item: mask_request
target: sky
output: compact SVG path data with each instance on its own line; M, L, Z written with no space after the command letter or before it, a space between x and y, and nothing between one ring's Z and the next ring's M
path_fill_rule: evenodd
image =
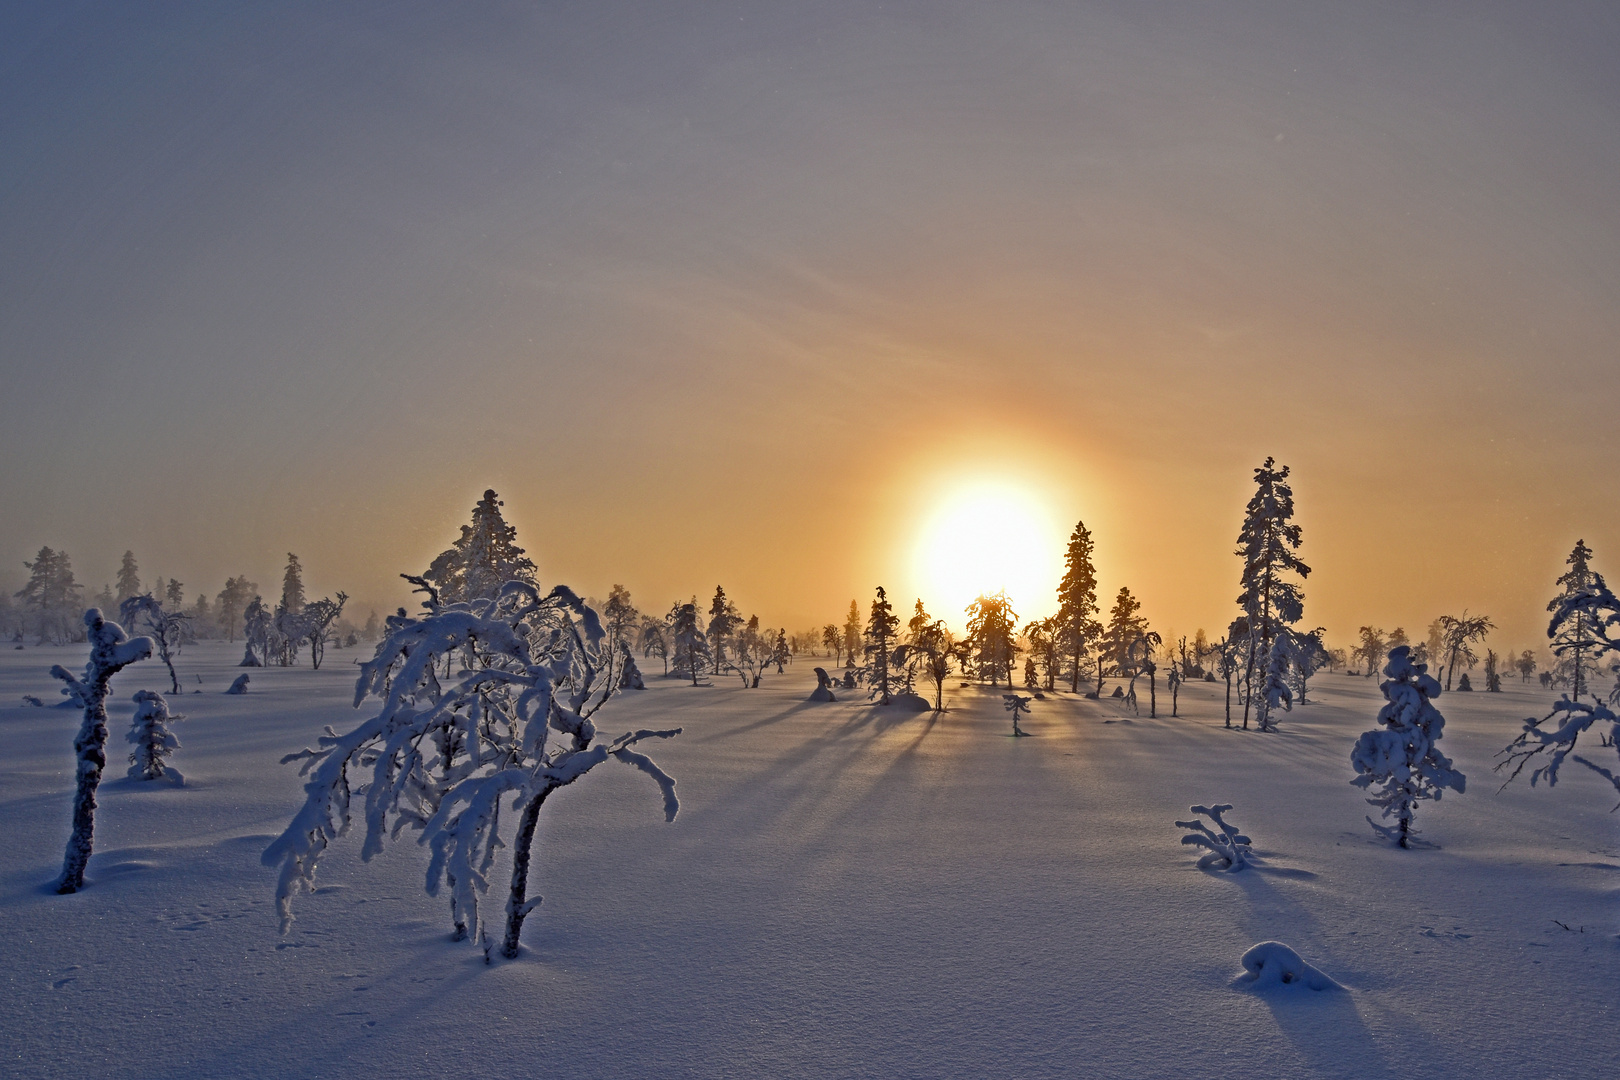
M234 573L274 588L287 551L299 553L312 595L347 590L359 611L407 602L398 572L422 570L493 486L545 579L600 595L618 581L649 611L723 584L744 611L792 628L834 621L881 583L905 611L918 594L950 618L919 550L962 490L1001 490L1009 565L984 566L986 590L1048 551L1051 577L1076 520L1092 530L1104 602L1128 584L1156 627L1218 630L1237 613L1236 537L1256 466L1269 455L1291 467L1307 563L1306 620L1345 644L1362 623L1413 628L1465 607L1495 618L1504 648L1534 644L1565 555L1583 537L1603 570L1620 572L1615 426L1620 372L1620 8L1605 3L708 3L657 4L0 3L0 582L16 589L41 544L64 549L93 591L132 548L144 570L214 592ZM1050 614L1055 597L1013 593L1022 615Z

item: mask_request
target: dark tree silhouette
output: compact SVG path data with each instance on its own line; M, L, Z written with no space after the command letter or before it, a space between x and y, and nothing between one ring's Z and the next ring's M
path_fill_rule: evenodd
M471 524L462 526L460 535L450 548L441 553L421 576L436 589L441 602L447 604L494 598L508 580L535 583L536 567L516 541L516 529L504 520L501 508L504 504L493 489L487 489L473 510Z
M887 599L885 588L878 586L872 603L865 632L868 679L872 694L881 706L891 704L890 686L892 654L897 643L900 623Z
M1065 555L1065 574L1058 588L1059 610L1054 617L1055 628L1054 641L1065 652L1071 663L1071 693L1079 693L1082 657L1096 644L1102 628L1096 618L1098 612L1096 575L1092 560L1093 546L1091 535L1082 521L1077 524L1070 538Z
M1013 667L1017 651L1015 636L1018 617L1004 591L979 596L965 609L968 616L966 643L980 682L988 679L992 687L999 685L1000 678L1005 677L1009 687L1013 685Z

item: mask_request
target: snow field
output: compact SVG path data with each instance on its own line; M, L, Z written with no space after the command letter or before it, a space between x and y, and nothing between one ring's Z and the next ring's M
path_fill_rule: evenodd
M553 796L542 817L532 889L546 899L526 925L522 957L486 968L476 947L450 943L448 904L421 891L428 853L405 842L362 865L354 834L334 845L288 936L277 934L274 873L258 857L303 801L296 767L276 763L331 726L353 727L354 650L331 650L322 669L255 669L246 696L225 696L241 646L203 643L180 656L184 788L128 780L111 767L101 792L89 888L71 897L48 894L68 832L76 711L15 706L25 692L57 700L49 665L82 666L84 647L0 652L0 720L10 752L0 762L0 904L6 909L3 1074L19 1077L107 1077L632 1076L1111 1077L1398 1076L1420 1063L1434 1075L1608 1076L1620 1049L1610 1004L1620 967L1620 823L1608 785L1571 768L1553 791L1519 782L1498 795L1492 757L1550 698L1514 681L1505 694L1442 694L1446 751L1469 778L1468 793L1421 806L1415 823L1429 846L1399 852L1371 832L1348 752L1383 704L1375 681L1323 673L1274 735L1221 730L1221 686L1192 682L1181 691L1182 719L1121 716L1118 703L1049 695L1020 723L1034 738L1013 739L999 689L950 689L944 716L877 708L851 693L835 703L808 703L814 660L747 691L729 679L701 689L653 676L599 714L604 736L641 726L684 727L656 756L680 784L681 816L666 825L656 789L631 769L603 769ZM1229 803L1261 860L1240 875L1200 871L1173 822L1193 803ZM1260 941L1282 941L1348 991L1233 989L1243 953ZM123 746L135 689L166 687L161 665L147 661L114 679L109 746Z

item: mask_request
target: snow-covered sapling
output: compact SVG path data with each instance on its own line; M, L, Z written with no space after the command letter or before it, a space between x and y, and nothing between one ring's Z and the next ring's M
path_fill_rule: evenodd
M182 636L190 616L181 612L166 611L162 603L150 594L127 597L120 605L119 612L121 622L132 630L145 629L150 632L158 655L165 665L171 678L171 692L177 695L181 692L172 659L179 648Z
M225 692L230 695L241 695L246 694L250 679L248 673L243 673L236 678Z
M1251 859L1250 839L1231 824L1225 821L1223 815L1234 807L1230 804L1218 804L1212 806L1194 805L1190 809L1193 814L1207 816L1214 822L1215 828L1211 828L1198 818L1174 821L1176 826L1196 831L1182 837L1180 843L1209 849L1200 858L1197 865L1201 870L1221 863L1223 869L1234 872L1244 869Z
M1012 713L1013 737L1023 737L1029 734L1022 731L1019 724L1020 714L1028 714L1031 697L1024 695L1009 694L1003 695L1004 701L1004 708Z
M1256 989L1284 985L1302 985L1314 991L1343 989L1338 983L1321 971L1303 960L1295 950L1281 942L1269 941L1255 944L1242 955L1241 962L1245 972L1236 981L1248 983Z
M512 865L500 953L516 957L523 922L540 900L527 898L529 870L539 813L548 796L611 757L651 776L663 793L666 818L672 821L678 809L674 780L634 747L639 741L676 736L680 730L632 730L610 741L598 741L592 717L619 689L623 651L607 635L596 613L564 586L543 595L529 582L512 580L492 596L443 605L430 587L425 616L389 618L389 634L357 679L355 706L374 696L383 702L377 714L348 733L323 736L320 749L287 756L313 772L304 806L262 859L282 870L277 896L284 927L291 921L291 897L300 887L312 888L318 861L331 841L349 830L351 799L362 798L366 833L361 856L368 860L406 825L421 831L420 841L433 851L425 885L431 896L447 883L459 937L469 932L489 959L497 946L483 917L482 901L499 851L510 846ZM446 686L434 672L440 657L465 656L467 666ZM501 810L506 800L520 818L511 842L501 836Z
M1376 717L1382 726L1362 734L1351 753L1351 762L1360 775L1350 783L1374 791L1369 803L1382 809L1382 817L1397 819L1396 827L1381 826L1367 819L1375 829L1404 848L1409 847L1413 816L1420 799L1440 799L1446 787L1464 793L1466 778L1437 747L1445 721L1431 701L1441 693L1440 683L1426 673L1427 665L1412 661L1409 646L1400 646L1391 651L1384 672L1389 679L1379 686L1387 702Z
M50 674L64 682L83 705L84 720L74 745L77 757L77 781L73 807L73 827L66 849L62 873L54 888L61 894L74 893L84 886L84 872L93 847L95 795L106 765L107 717L105 702L110 678L128 665L151 657L154 643L147 637L129 639L120 625L104 619L99 608L86 610L84 620L91 651L82 681L59 665L53 666Z
M166 758L182 745L167 725L185 718L180 715L170 713L167 700L161 693L141 689L133 697L136 707L127 740L136 747L129 757L131 765L127 775L132 779L149 780L170 776L178 783L183 783L183 778L178 771L166 763Z
M817 677L817 686L807 700L818 703L835 702L837 698L833 691L833 681L824 668L818 667L813 669Z

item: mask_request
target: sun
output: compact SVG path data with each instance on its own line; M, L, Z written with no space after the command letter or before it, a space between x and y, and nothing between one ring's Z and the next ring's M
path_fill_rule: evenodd
M916 541L913 566L929 611L958 629L965 623L964 609L977 595L1005 590L1022 620L1044 617L1056 609L1056 587L1061 577L1065 532L1048 505L1030 490L1000 481L984 481L952 489L923 520Z

